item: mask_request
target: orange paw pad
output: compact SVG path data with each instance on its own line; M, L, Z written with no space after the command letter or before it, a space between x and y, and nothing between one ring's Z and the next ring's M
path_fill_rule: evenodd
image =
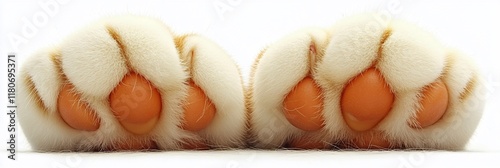
M448 91L446 86L442 80L438 80L424 88L423 95L420 101L421 107L417 114L416 120L418 125L411 125L412 127L417 128L423 128L431 125L435 123L443 116L447 109L448 105Z
M130 73L125 76L117 87L112 92L109 97L111 108L114 114L118 119L122 126L128 131L134 134L143 134L147 133L153 129L157 122L162 108L161 96L157 89L153 86L143 77L135 73Z
M323 105L322 92L320 88L316 85L311 77L306 77L295 86L292 90L286 97L283 102L284 110L284 114L287 119L291 124L300 129L307 131L315 131L321 129L324 125L324 120L321 113L323 109Z
M377 124L388 114L392 107L394 99L394 95L378 70L374 68L370 68L353 79L345 88L342 94L341 103L341 108L344 119L350 128L356 131L365 131L371 129Z
M62 88L58 97L57 104L58 102L58 111L62 119L71 127L78 130L90 131L94 131L98 129L100 125L100 119L96 116L95 111L88 106L88 104L81 100L80 95L73 92L74 85L69 84L65 84Z
M197 131L201 130L205 128L210 124L213 119L215 115L216 109L213 103L208 98L200 87L196 85L193 81L189 81L189 88L187 101L184 104L184 119L183 123L181 127L186 130L191 131Z

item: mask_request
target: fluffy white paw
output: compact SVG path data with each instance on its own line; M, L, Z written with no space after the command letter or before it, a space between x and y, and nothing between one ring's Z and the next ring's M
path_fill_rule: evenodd
M58 46L38 53L30 58L21 68L19 86L19 111L20 123L32 147L36 150L50 151L67 150L97 150L160 149L164 150L221 147L243 147L246 130L246 117L242 79L237 66L221 48L209 40L197 35L176 36L160 21L149 18L133 16L121 16L104 19L92 24L69 37Z
M258 57L253 67L247 95L248 106L251 111L250 125L253 146L264 148L289 147L294 148L401 148L460 149L464 147L473 133L481 117L484 99L484 89L479 75L471 60L457 52L446 49L427 33L407 23L400 21L392 21L386 25L375 22L375 16L367 14L348 18L327 29L315 28L305 29L292 34L267 47Z

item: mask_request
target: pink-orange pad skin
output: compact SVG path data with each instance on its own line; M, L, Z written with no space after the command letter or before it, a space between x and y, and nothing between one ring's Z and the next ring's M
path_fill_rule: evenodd
M95 111L90 108L85 102L81 100L79 93L74 93L73 88L75 87L70 84L65 84L62 88L60 93L58 97L58 110L61 117L69 126L75 129L79 130L90 131L94 131L98 129L100 125L100 119L96 116Z
M190 80L189 85L188 97L184 105L184 120L182 126L183 129L191 131L197 131L201 130L209 125L214 118L216 109L214 105L208 98L204 93L202 89Z
M356 131L365 131L371 129L387 115L392 107L394 96L389 87L384 80L379 71L374 68L370 68L353 79L344 89L341 100L341 108L345 121L350 128Z
M117 87L112 92L109 97L112 111L124 128L131 133L139 135L149 133L156 125L162 108L160 92L148 81L143 77L135 73L130 73L125 76Z
M321 129L324 125L324 120L321 113L323 109L323 102L322 98L321 89L316 85L311 77L306 77L295 86L292 90L286 97L284 101L284 112L285 116L290 123L296 127L303 130L308 131L315 131Z

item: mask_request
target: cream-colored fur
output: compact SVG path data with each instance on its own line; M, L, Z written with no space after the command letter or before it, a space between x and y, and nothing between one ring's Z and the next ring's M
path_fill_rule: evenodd
M364 14L347 18L338 22L335 26L325 29L306 29L293 33L269 46L258 60L254 68L250 87L251 121L252 144L258 147L265 148L281 147L292 138L304 136L329 143L350 142L359 134L348 127L343 119L340 107L340 99L343 89L350 80L371 66L377 66L395 95L395 102L389 114L372 130L383 133L384 137L393 145L409 148L458 149L465 146L475 129L481 116L484 100L484 89L476 69L469 59L456 52L447 49L441 45L427 33L408 23L396 20L386 23L377 23L376 15ZM311 132L301 131L290 124L285 118L282 105L284 98L298 82L309 73L323 90L324 108L322 113L325 120L325 127L319 131ZM415 122L415 113L420 107L419 100L423 87L441 78L448 88L450 98L448 108L443 118L433 125L422 129L416 129L409 126L408 122ZM381 40L385 34L389 34L385 40Z
M350 142L359 134L347 127L340 110L340 100L343 89L350 80L373 65L382 73L396 98L390 113L372 130L381 132L392 145L410 148L462 149L472 135L481 117L484 100L484 90L481 78L471 60L458 52L445 48L427 33L408 23L396 21L381 24L370 14L348 17L329 28L310 28L301 30L287 36L266 48L255 64L245 100L241 75L235 63L219 46L205 38L197 35L176 36L158 20L135 16L123 16L107 18L94 23L69 37L58 46L38 52L25 62L20 73L18 94L20 123L30 143L35 150L49 151L72 150L99 150L128 139L134 139L142 141L154 140L160 149L179 149L183 141L202 140L215 147L244 147L247 117L245 103L249 110L250 144L259 148L274 148L281 147L293 138L304 137L329 143ZM150 133L140 136L131 135L121 125L111 111L108 96L130 70L140 74L158 89L162 97L162 114L157 125ZM283 102L285 97L298 82L310 74L323 91L323 109L322 116L325 120L325 127L319 131L311 132L302 131L289 123L283 114ZM100 119L99 130L90 132L72 129L60 117L57 110L57 99L61 86L68 82L76 86L74 91L82 95L82 101L89 105ZM207 128L195 133L181 129L182 115L182 105L187 93L189 78L202 88L217 110L214 120ZM419 99L423 88L439 79L445 81L449 94L449 106L443 118L434 125L421 129L411 128L408 123L415 122L416 111L420 108Z
M174 42L175 35L158 20L135 16L120 16L103 19L75 33L53 49L42 51L31 57L23 66L19 83L19 113L21 125L30 143L35 150L51 151L56 150L81 150L102 149L127 139L136 139L142 141L153 139L160 149L179 149L182 141L206 140L210 146L223 147L242 147L245 130L245 111L242 79L236 65L222 49L205 38L197 36L188 36L185 42L183 51L179 51ZM111 111L108 96L130 70L142 75L158 89L162 98L162 110L158 124L150 133L140 136L135 136L127 132L121 125ZM76 86L74 91L82 94L82 100L88 103L90 108L94 109L100 119L100 126L98 130L90 132L73 130L61 119L57 111L57 98L61 87L66 81ZM180 128L182 117L182 104L187 92L187 82L189 78L193 79L205 92L215 105L217 110L213 122L204 130L193 133ZM192 63L184 60L191 50L196 51L192 57Z

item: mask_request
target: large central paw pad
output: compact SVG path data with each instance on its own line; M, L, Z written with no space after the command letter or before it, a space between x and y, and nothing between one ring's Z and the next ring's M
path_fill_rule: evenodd
M120 124L129 132L140 135L150 132L155 126L158 120L162 108L160 92L143 77L135 73L131 73L126 75L117 87L112 92L109 97L109 100L113 114L118 117Z
M128 150L151 149L183 149L221 147L244 147L244 136L246 128L246 119L243 88L238 68L225 52L212 42L200 36L194 35L175 36L159 21L147 18L131 16L123 16L102 20L72 35L59 46L53 49L40 52L32 57L25 63L21 73L19 92L19 112L21 124L31 145L38 150Z
M364 15L347 18L328 30L313 28L300 31L286 37L265 49L259 56L254 65L251 80L249 101L251 102L252 115L250 120L254 144L259 147L269 148L276 147L305 148L330 148L334 146L340 148L415 148L460 149L465 145L472 134L481 116L483 94L477 70L469 60L456 52L448 51L428 34L404 22L396 21L383 25L376 21L376 15Z

